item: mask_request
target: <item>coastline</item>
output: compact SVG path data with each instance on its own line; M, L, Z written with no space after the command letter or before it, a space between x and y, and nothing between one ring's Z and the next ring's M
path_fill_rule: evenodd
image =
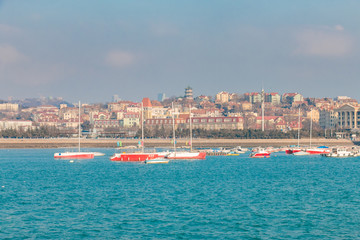
M196 148L219 147L234 147L238 146L247 147L256 147L260 146L265 147L269 146L278 147L292 145L297 145L298 141L297 139L193 139L193 147ZM2 138L0 141L0 149L23 148L76 148L78 145L78 138L62 138L40 139L6 139ZM117 148L117 142L121 141L123 147L132 146L137 146L140 139L81 139L81 148ZM328 146L353 146L354 144L351 140L343 139L330 139L320 138L316 139L312 138L312 146L319 146L323 145ZM145 147L172 147L171 139L145 139ZM187 145L188 139L177 139L177 147L186 147ZM305 146L309 145L309 139L300 139L300 145Z

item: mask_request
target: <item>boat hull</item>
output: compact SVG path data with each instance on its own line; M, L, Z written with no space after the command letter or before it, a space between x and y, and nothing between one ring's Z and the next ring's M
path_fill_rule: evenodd
M124 153L120 154L115 154L109 159L112 161L132 162L143 162L146 160L151 160L155 159L159 157L159 155L154 153Z
M250 157L253 158L268 158L270 157L270 153L266 152L261 152L257 153L259 152L255 152L251 154Z
M54 154L54 158L59 159L90 159L94 158L94 153L80 152L66 152L64 153L56 153Z
M190 152L178 152L176 153L170 153L165 157L168 159L176 159L180 160L182 159L186 160L191 159L202 160L206 159L206 152L198 152L194 153Z
M157 158L155 159L149 160L145 160L145 163L148 164L164 164L169 163L169 159L161 158Z
M288 154L294 154L294 153L302 151L301 149L289 149L285 150L285 153Z
M330 150L328 149L306 149L306 153L307 152L311 155L315 155L326 154L330 153Z

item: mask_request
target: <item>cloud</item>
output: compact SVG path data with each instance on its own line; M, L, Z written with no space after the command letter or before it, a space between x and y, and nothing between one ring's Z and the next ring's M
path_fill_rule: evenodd
M179 31L176 27L172 26L169 24L161 23L163 24L154 24L150 26L150 30L153 35L161 37L172 36L174 36L179 35Z
M109 65L114 67L123 68L134 64L136 60L136 59L135 55L129 52L122 51L118 50L115 50L108 52L105 58L105 62Z
M338 31L343 31L344 29L345 28L341 25L336 25L335 24L334 29Z
M17 34L21 32L20 29L17 28L9 25L4 24L0 24L0 34Z
M352 37L344 32L344 28L340 25L335 26L330 28L329 27L325 28L324 27L316 29L306 29L299 32L295 36L297 46L294 52L297 55L309 56L326 57L340 57L348 55L352 51L353 45L353 41Z
M49 83L54 81L60 76L64 73L64 69L62 65L39 61L26 56L19 51L13 46L5 44L1 44L0 47L0 82L8 84L10 82L11 82L25 86L34 86Z
M23 61L27 58L14 47L10 45L0 45L0 68L6 66L6 65L15 64Z

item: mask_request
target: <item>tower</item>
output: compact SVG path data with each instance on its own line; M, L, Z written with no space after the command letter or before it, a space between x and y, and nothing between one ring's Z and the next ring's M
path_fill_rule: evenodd
M193 100L193 91L191 87L189 85L186 89L185 87L185 99L192 100Z

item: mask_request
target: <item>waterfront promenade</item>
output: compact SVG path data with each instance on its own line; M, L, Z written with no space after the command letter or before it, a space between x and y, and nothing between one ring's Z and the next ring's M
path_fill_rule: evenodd
M193 147L230 147L241 146L246 147L269 146L278 147L292 145L297 145L297 139L193 139ZM54 138L52 139L0 139L0 148L63 148L78 147L78 138ZM81 139L81 147L113 148L117 148L117 142L121 142L123 147L132 146L137 146L140 139ZM352 141L344 139L327 139L322 138L318 139L312 139L312 146L318 146L322 145L331 146L335 146L339 145L344 146L349 146L354 145ZM173 147L171 139L145 139L145 147ZM187 145L188 139L177 139L177 147L183 147ZM300 145L309 145L309 139L300 139Z

